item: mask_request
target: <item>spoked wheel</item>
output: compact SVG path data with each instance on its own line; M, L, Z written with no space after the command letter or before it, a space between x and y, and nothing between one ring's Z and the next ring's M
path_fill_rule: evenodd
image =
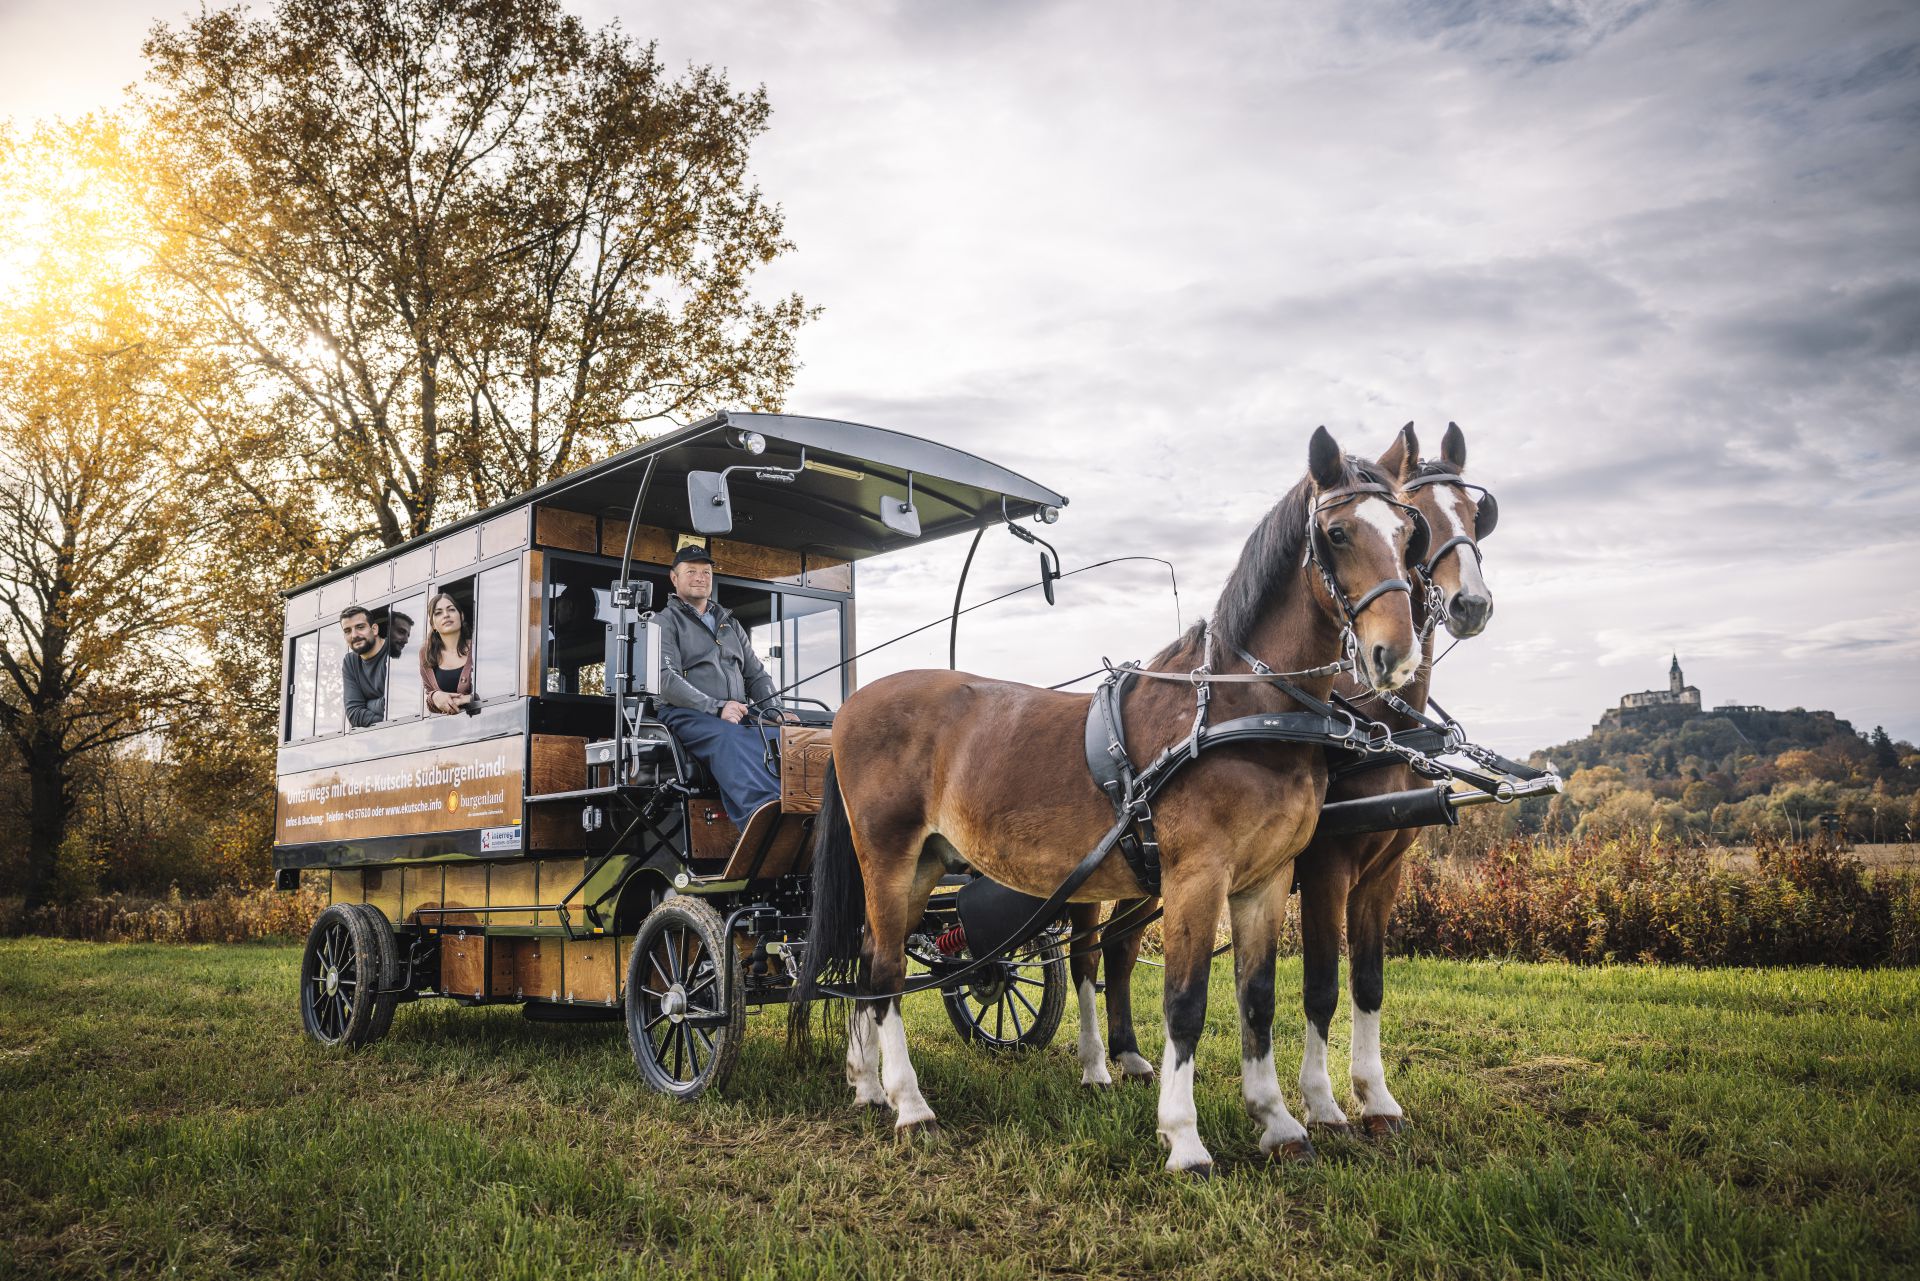
M951 1022L964 1040L998 1053L1042 1048L1052 1041L1063 1018L1068 982L1062 945L1053 941L1031 952L983 968L955 987L942 989L942 996Z
M307 1034L324 1045L355 1048L368 1044L385 1031L385 1020L377 1019L378 992L388 982L382 957L393 950L390 940L384 947L370 920L356 905L334 904L323 911L314 924L303 954L300 996L302 1020Z
M631 951L626 976L625 1006L629 1042L641 1076L651 1089L689 1101L726 1080L736 1060L745 1025L744 981L739 956L726 936L724 922L708 903L677 894L662 902L645 918Z

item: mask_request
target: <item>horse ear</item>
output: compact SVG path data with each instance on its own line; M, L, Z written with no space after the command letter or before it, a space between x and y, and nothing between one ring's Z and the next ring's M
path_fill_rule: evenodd
M1464 469L1466 464L1466 450L1464 434L1456 423L1450 421L1442 441L1442 458L1457 468Z
M1379 465L1395 477L1402 486L1412 480L1419 464L1420 447L1413 423L1409 422L1398 433L1393 444L1378 459Z
M1346 471L1343 453L1338 443L1324 426L1319 426L1312 436L1309 449L1309 474L1318 489L1328 489L1337 487L1344 477Z

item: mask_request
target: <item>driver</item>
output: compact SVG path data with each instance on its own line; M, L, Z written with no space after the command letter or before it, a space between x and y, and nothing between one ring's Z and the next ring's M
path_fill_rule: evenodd
M778 730L747 723L749 702L766 704L775 694L775 683L750 645L745 628L713 599L712 559L704 547L689 545L676 552L669 575L675 595L656 617L661 627L664 688L661 718L683 747L708 767L719 786L727 815L744 832L752 815L765 804L777 802L780 788L766 764L766 742Z

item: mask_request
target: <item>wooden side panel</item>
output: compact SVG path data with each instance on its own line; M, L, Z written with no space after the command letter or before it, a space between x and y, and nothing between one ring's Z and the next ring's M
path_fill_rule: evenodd
M797 578L802 572L802 560L799 553L714 537L708 544L716 572L739 577L770 581L785 578Z
M542 505L535 508L535 543L544 546L590 553L596 550L597 518L591 514L576 512Z
M587 739L583 736L534 734L531 741L531 761L528 794L540 794L581 789L587 786L585 751Z
M529 851L541 851L583 848L587 835L581 827L582 802L575 801L529 806L524 836Z
M763 831L750 830L745 840L739 842L720 878L724 880L748 878L765 879L784 875L792 870L803 849L809 847L808 839L812 831L812 821L808 815L781 813L772 817L776 826L769 840ZM766 843L766 855L759 854L763 839ZM756 815L756 824L763 821Z
M521 999L560 1000L564 994L564 951L561 939L523 938L513 940L513 991ZM496 940L504 944L510 940Z
M364 902L378 908L387 918L389 922L399 922L402 918L400 910L403 868L395 866L382 868L368 868L363 871L365 893Z
M487 902L487 869L484 864L457 863L446 866L444 873L443 906L483 909ZM481 918L477 912L449 914L439 919L441 924L449 927L465 924L478 924Z
M332 869L329 878L329 903L359 903L363 901L363 875L360 869Z
M483 996L485 988L485 951L488 939L475 935L442 935L440 943L440 990L444 995L474 998Z
M543 689L542 661L543 630L542 613L544 598L544 556L538 549L528 553L525 562L528 568L528 598L524 616L526 624L522 645L525 655L525 678L522 688L530 695L537 696Z
M490 971L489 984L489 995L494 998L506 998L514 996L517 990L517 977L516 968L518 940L507 938L489 938L487 942Z
M435 908L442 906L444 869L441 864L420 866L408 866L401 869L401 896L399 921L418 924L422 920L417 914L422 907ZM426 918L428 924L438 924L438 915Z
M831 729L786 725L780 732L781 784L780 807L783 813L819 813L824 799L826 770L831 761Z
M635 532L633 555L634 561L663 565L669 565L676 549L673 535L664 529L643 524ZM619 557L624 554L628 523L625 519L609 517L603 521L601 555Z
M555 904L583 878L585 870L585 862L583 858L541 860L538 864L538 903ZM561 925L557 912L542 912L534 915L533 923L537 925ZM568 908L577 925L582 920L577 898Z
M531 863L496 863L489 868L488 902L489 908L512 907L529 907L538 903L535 865ZM533 914L525 912L512 912L496 915L489 913L488 924L523 925L532 923Z
M738 839L738 832L717 800L695 798L687 803L689 840L694 858L723 860L729 857Z
M612 1005L618 999L616 975L616 942L609 937L587 940L567 940L564 944L564 968L567 1001Z

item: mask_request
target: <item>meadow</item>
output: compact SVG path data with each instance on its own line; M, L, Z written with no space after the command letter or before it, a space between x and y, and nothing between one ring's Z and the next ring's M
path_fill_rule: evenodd
M1315 1164L1268 1165L1240 1108L1228 959L1217 960L1198 1090L1202 1132L1221 1164L1210 1182L1163 1173L1149 1087L1084 1091L1069 1053L1073 1014L1050 1050L1005 1062L960 1045L931 996L908 1003L916 1065L946 1132L936 1147L898 1146L887 1123L854 1113L836 1061L792 1058L777 1013L756 1015L730 1088L689 1108L644 1093L617 1025L534 1026L512 1009L470 1010L430 1001L401 1009L389 1038L359 1055L328 1054L301 1038L292 1000L298 949L283 945L189 946L0 940L0 1276L190 1276L1026 1276L1813 1277L1911 1275L1920 1265L1920 979L1915 970L1714 969L1402 959L1389 961L1386 1042L1390 1080L1412 1123L1391 1141L1323 1137ZM1277 1039L1290 1101L1298 1035L1289 999ZM1157 971L1144 969L1142 998L1157 1011ZM1298 960L1282 962L1282 991L1298 991ZM1142 1028L1150 1053L1158 1044L1157 1015Z

